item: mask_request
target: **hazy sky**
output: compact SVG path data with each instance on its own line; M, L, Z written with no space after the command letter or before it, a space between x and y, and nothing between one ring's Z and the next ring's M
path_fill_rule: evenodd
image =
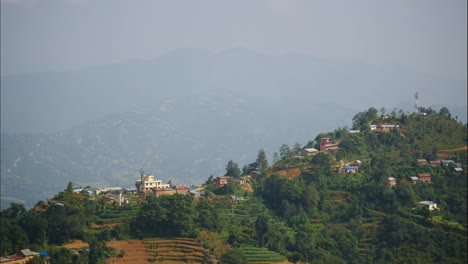
M96 65L114 63L136 58L151 59L177 48L201 48L216 52L235 47L244 47L268 54L278 55L290 52L303 53L326 59L357 60L375 64L398 64L420 71L465 80L467 73L467 0L425 0L301 1L260 0L210 1L195 1L65 0L1 0L1 75L17 73L43 71L64 71Z

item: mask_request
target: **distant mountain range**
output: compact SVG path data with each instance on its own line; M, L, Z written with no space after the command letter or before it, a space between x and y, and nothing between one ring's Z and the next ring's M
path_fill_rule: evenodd
M25 201L28 206L38 200L45 199L65 188L68 181L73 181L77 185L132 187L140 168L166 181L170 180L174 183L199 184L211 174L216 175L223 173L228 160L232 159L241 166L254 160L259 149L264 147L269 157L283 144L305 143L321 132L332 130L340 126L350 126L352 117L357 113L370 107L385 106L389 112L395 107L413 111L413 94L417 91L421 93L420 104L424 106L435 105L447 106L459 120L466 122L466 80L446 80L391 66L377 66L354 62L325 61L302 55L269 56L242 49L235 49L216 54L198 50L185 49L175 51L153 60L136 61L69 72L28 74L1 77L1 182L2 208L10 201Z

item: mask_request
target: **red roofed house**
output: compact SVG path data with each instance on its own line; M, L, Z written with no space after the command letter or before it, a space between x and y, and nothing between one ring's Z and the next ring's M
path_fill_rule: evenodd
M431 183L431 175L428 173L419 173L418 175L420 182Z
M177 194L189 194L190 192L190 188L186 185L178 185L180 186L176 186L175 189Z
M334 151L339 149L338 144L335 143L329 140L329 138L322 138L321 140L320 147L320 151L325 151L329 150L330 151Z
M158 197L162 195L172 195L176 193L176 190L172 188L158 188L156 189L152 189L153 193Z
M426 159L417 159L418 165L421 166L427 165L428 163Z
M215 186L217 187L221 187L227 184L228 183L228 179L232 178L229 176L218 176L217 178L213 180Z

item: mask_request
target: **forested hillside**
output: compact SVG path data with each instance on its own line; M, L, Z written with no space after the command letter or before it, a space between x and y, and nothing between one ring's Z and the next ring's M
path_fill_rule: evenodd
M444 107L438 112L424 108L425 114L383 113L373 107L354 116L352 130L342 128L318 135L304 146L282 144L270 163L261 149L256 159L241 168L234 160L226 165L226 184L222 183L219 177L210 176L198 191L202 196L178 194L157 196L153 195L143 196L125 194L129 202L120 206L116 203L108 203L104 195L74 193L72 183L50 201L41 201L32 209L28 211L18 203L1 212L1 256L14 254L24 248L50 252L51 263L103 263L106 258L131 262L124 248L113 248L110 240L142 239L149 263L185 263L213 263L215 258L223 263L344 263L468 263L467 246L467 126L457 122ZM87 242L76 254L61 246L77 239Z

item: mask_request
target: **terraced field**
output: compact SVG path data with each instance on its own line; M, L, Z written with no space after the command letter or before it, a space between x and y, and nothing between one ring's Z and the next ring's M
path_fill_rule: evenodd
M246 257L249 263L260 264L267 264L279 262L283 262L286 260L285 256L281 255L277 252L271 251L266 248L259 248L254 246L248 245L243 245L239 248Z
M118 264L122 263L129 264L145 264L149 263L148 260L148 255L146 251L146 246L142 240L130 240L128 241L111 241L107 243L108 247L114 248L117 255L116 257L109 259L106 263Z
M202 263L205 258L205 250L195 239L181 238L164 239L152 238L153 239L108 242L107 247L115 248L116 256L110 259L105 263L120 264L118 263L135 264L159 263L166 264Z
M139 209L140 208L125 207L123 207L119 209L117 208L112 208L101 214L100 214L96 220L96 224L101 225L105 225L109 224L127 222L133 219L138 215Z
M152 263L180 264L187 263L203 263L203 261L207 259L207 254L204 249L196 239L183 238L161 239L155 238L142 240L147 249L148 261Z

